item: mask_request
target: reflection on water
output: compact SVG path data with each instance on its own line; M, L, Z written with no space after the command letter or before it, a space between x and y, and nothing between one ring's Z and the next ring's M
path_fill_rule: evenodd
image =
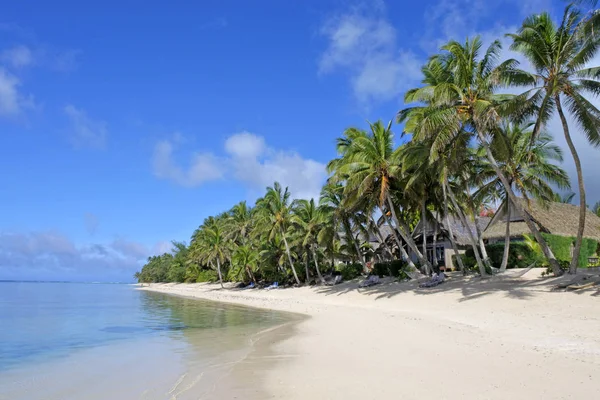
M221 380L234 364L249 354L253 338L259 331L297 318L287 314L137 290L128 285L105 285L30 283L0 283L0 399L24 399L31 400L52 398L73 399L139 398L143 393L144 399L158 399L169 398L176 392L178 399L196 398L203 393L204 398L211 398L210 392L215 390L214 382Z

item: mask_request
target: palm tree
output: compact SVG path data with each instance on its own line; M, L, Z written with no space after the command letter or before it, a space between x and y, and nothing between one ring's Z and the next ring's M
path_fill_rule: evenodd
M432 267L418 249L411 235L408 226L401 220L397 216L394 196L397 200L400 195L400 190L393 191L393 185L397 185L401 170L401 149L394 149L391 121L386 126L380 121L370 125L370 133L354 128L346 130L343 138L338 139L338 152L341 157L332 161L328 164L328 171L334 174L334 179L345 181L346 185L344 191L345 201L351 206L365 196L371 197L378 206L381 212L388 220L389 225L395 227L409 247L417 257L421 265L428 270ZM393 228L394 235L398 245L404 257L409 258ZM394 225L390 222L388 212L392 215Z
M552 201L556 195L551 185L561 188L568 188L570 183L567 173L552 162L562 162L562 150L552 143L552 137L543 131L534 139L533 124L512 124L505 121L499 128L493 139L491 146L495 157L502 171L511 184L514 191L518 192L527 199L533 197L543 202ZM500 199L507 213L504 254L500 268L501 272L506 271L510 244L510 219L511 203L504 187L490 164L481 156L478 175L482 184L475 194L475 198ZM478 153L483 156L485 150L480 148Z
M240 245L248 241L253 225L252 208L248 207L245 201L242 201L234 206L229 212L226 221L228 231L227 235L230 240Z
M600 45L600 36L593 27L589 19L582 19L582 13L571 5L567 5L561 22L558 26L547 12L531 16L526 19L516 34L509 34L513 41L510 48L523 54L529 61L535 70L529 81L523 82L534 86L523 95L537 106L537 119L534 131L534 139L538 134L542 126L557 112L562 124L564 135L576 167L579 191L579 224L575 246L569 272L576 273L585 225L586 209L586 196L582 169L579 156L571 137L568 123L563 108L563 101L572 116L576 121L590 144L595 147L600 146L600 111L584 95L597 96L600 92L600 67L589 67L588 63L596 55Z
M255 246L245 245L237 247L233 253L232 260L232 264L244 269L249 278L252 282L256 283L256 279L253 271L257 268L260 256L259 252L257 251Z
M467 39L464 45L453 40L441 48L443 53L433 57L430 61L428 71L435 73L435 81L426 74L423 82L426 86L408 91L404 98L407 103L421 102L426 104L402 109L398 114L398 122L406 122L405 131L412 133L417 140L432 139L431 160L436 160L453 140L462 134L475 135L482 146L491 165L504 186L511 201L539 243L545 256L549 261L556 275L561 273L558 262L534 223L518 202L515 194L495 159L489 144L489 136L493 134L502 116L519 111L520 102L514 101L514 96L495 93L499 87L527 81L527 74L516 69L517 61L507 60L498 65L497 59L501 49L500 41L493 42L484 53L483 57L479 58L482 43L478 36L472 40Z
M561 194L557 192L558 193L554 193L553 200L554 202L566 204L572 204L572 202L576 194L576 193L572 192L568 192L561 195Z
M357 239L357 230L361 230L360 228L361 222L357 213L352 212L344 203L344 186L340 183L328 182L322 189L320 197L319 205L325 221L318 235L318 241L328 247L332 258L332 265L333 267L336 253L340 253L334 250L339 246L335 245L340 242L342 234L347 245L349 252L353 252L360 261L364 268L366 268L366 263L360 247L360 243Z
M324 223L324 213L322 208L316 206L314 199L307 200L301 199L296 202L291 220L298 233L300 238L301 246L307 249L306 258L307 256L307 264L310 252L312 255L318 277L321 283L325 282L318 265L318 261L316 251L318 240L318 234ZM307 282L310 280L307 274Z
M291 252L286 238L287 230L290 224L291 214L290 193L287 187L284 190L279 183L275 182L273 187L267 187L267 192L263 198L258 200L256 205L258 220L257 222L265 228L269 240L273 240L276 235L280 235L284 243L289 263L296 282L300 286L300 282L292 260Z
M221 224L218 223L213 226L203 230L202 238L200 242L199 248L200 259L212 263L216 263L221 288L223 288L223 280L221 266L229 256L231 252L230 244L225 237Z
M592 209L593 212L599 217L600 217L600 201L599 201L597 202L596 202Z

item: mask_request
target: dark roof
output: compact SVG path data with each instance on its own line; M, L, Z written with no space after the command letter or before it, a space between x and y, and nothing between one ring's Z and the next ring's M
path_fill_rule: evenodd
M544 232L562 236L576 236L579 224L579 206L568 204L552 202L542 203L535 200L531 200L519 199L520 203L536 224L539 229ZM504 208L502 205L498 212L485 230L483 237L487 239L505 238L505 222L506 220ZM600 241L600 218L588 209L586 215L586 221L584 233L584 237L594 239ZM523 220L522 216L516 214L516 210L513 209L510 226L511 236L513 237L531 233L529 229Z

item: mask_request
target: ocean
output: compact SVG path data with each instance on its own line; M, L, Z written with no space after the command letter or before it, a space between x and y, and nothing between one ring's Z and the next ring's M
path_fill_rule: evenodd
M20 400L55 399L161 399L222 398L231 385L232 371L253 352L260 334L294 319L288 314L137 290L133 285L108 284L2 282L0 286L0 399Z

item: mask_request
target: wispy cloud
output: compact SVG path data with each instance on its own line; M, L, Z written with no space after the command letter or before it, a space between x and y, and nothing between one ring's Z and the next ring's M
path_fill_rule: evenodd
M397 40L397 32L385 15L385 5L381 2L375 2L376 7L354 7L347 11L328 19L319 32L327 39L327 45L319 60L319 74L327 74L339 71L348 75L356 98L365 105L370 102L385 101L395 98L412 85L415 79L419 77L421 62L418 58L410 49L399 47Z
M228 20L223 17L217 17L215 18L202 24L201 25L201 29L205 30L218 29L222 29L227 27L228 25Z
M34 63L34 59L33 54L29 47L23 45L19 45L8 49L3 50L0 55L0 60L4 63L8 64L15 68L20 68L32 65Z
M179 141L175 140L164 140L159 142L155 145L153 157L153 170L156 177L162 179L170 180L182 186L191 187L197 186L205 182L219 179L224 176L223 165L215 156L210 153L197 153L193 154L189 166L185 168L176 163L173 157L173 153Z
M91 213L85 213L84 216L84 223L86 230L90 235L94 235L96 232L99 226L99 222L98 218L95 214Z
M64 111L70 121L71 129L71 140L76 147L83 148L92 148L101 149L105 147L107 142L108 134L107 124L104 121L91 119L84 110L76 108L76 107L70 104L64 107Z
M71 239L57 231L11 232L0 232L0 279L8 279L17 277L21 279L108 279L131 280L134 272L139 269L148 256L155 254L155 245L151 248L137 242L120 238L108 243L94 243L82 245L76 245Z
M0 116L15 116L21 114L26 109L35 107L33 96L29 95L24 95L20 90L21 83L19 79L4 68L0 67Z

